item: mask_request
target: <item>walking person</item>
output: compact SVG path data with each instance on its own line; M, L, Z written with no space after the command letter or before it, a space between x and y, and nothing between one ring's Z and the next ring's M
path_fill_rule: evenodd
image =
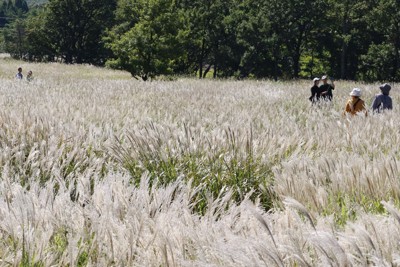
M367 111L365 106L365 102L360 98L361 96L361 89L357 88L354 88L351 92L350 94L351 98L347 101L344 112L343 113L344 115L348 114L355 115L361 112L363 112L367 117Z
M313 104L319 101L321 96L320 89L318 85L319 85L319 83L320 79L316 77L316 78L313 79L313 86L311 88L311 97L310 95L309 99Z
M328 77L329 76L325 75L321 77L322 85L318 88L320 88L321 96L326 100L331 101L333 97L333 93L331 92L335 89L335 85L333 80L331 79L330 78L331 84L328 83Z
M381 94L376 94L371 107L374 113L379 113L384 110L392 110L393 108L392 103L392 99L389 95L390 89L391 91L391 87L389 84L385 83L379 87L381 91Z

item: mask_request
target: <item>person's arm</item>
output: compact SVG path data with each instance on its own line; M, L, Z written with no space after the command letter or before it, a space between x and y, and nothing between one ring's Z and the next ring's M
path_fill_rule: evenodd
M311 89L311 95L309 99L310 101L314 101L316 96L316 89L315 91L313 86Z
M343 115L346 115L347 113L351 113L351 109L350 102L349 100L346 104L345 108L343 112Z
M362 101L361 105L362 105L361 109L362 108L361 110L363 110L366 117L367 115L368 117L368 110L367 109L364 101Z
M371 107L373 111L373 112L377 111L381 103L380 98L377 96L375 96L374 100Z

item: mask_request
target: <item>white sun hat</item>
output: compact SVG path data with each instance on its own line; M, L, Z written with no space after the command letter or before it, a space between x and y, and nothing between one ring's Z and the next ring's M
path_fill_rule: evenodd
M313 82L321 80L317 77L316 76L313 80Z
M323 75L325 76L322 76L321 80L326 80L327 79L327 75Z
M353 88L353 89L350 94L350 96L356 96L360 97L361 95L361 89L357 88Z

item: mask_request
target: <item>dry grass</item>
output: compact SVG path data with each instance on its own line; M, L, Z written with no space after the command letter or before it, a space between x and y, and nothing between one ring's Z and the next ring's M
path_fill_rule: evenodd
M0 266L302 266L396 266L400 264L400 244L398 240L400 229L399 149L400 137L399 96L395 84L392 94L395 105L394 111L376 116L346 118L341 115L349 91L356 85L363 88L365 102L370 103L378 85L338 82L333 104L311 108L308 100L310 84L306 81L288 82L252 81L200 81L183 79L171 82L140 82L133 80L125 73L84 66L66 66L55 64L29 64L1 58L0 73L0 171ZM14 81L14 70L21 65L25 70L32 69L36 78L32 83Z

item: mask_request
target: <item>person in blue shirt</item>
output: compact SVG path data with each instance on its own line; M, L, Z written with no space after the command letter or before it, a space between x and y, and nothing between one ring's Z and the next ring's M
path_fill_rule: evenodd
M384 110L393 110L392 99L389 95L390 89L391 91L391 87L389 84L385 83L379 87L381 91L381 94L376 94L372 104L372 111L378 113Z
M23 78L22 69L20 66L18 69L18 72L15 77L17 78L15 79L22 80Z

